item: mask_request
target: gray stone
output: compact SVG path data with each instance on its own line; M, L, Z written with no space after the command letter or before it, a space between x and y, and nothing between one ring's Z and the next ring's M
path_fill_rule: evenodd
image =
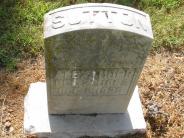
M78 114L101 113L121 113L126 111L129 102L136 85L139 76L141 72L153 38L149 16L145 13L129 7L112 4L80 4L78 5L70 6L53 10L45 15L44 33L45 41L46 74L48 97L49 114Z
M30 85L28 93L25 98L24 105L25 112L24 117L24 130L26 134L35 134L41 137L60 138L76 138L86 136L96 137L103 136L107 136L111 137L132 135L136 133L140 134L144 134L146 129L146 124L144 119L139 96L138 91L138 87L135 88L134 92L127 109L126 113L112 114L103 114L81 115L49 115L47 107L47 97L46 84L42 82L37 82Z

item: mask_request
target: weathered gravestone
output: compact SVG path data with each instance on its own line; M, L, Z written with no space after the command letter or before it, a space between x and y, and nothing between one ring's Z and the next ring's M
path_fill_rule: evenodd
M98 4L87 4L57 9L46 14L45 17L45 26L44 31L45 43L46 73L48 97L49 113L54 114L87 113L121 113L126 111L129 102L136 85L138 78L140 74L152 41L152 33L149 16L146 14L137 10L125 7L106 4L102 5Z
M46 77L46 83L35 83L31 84L29 91L25 99L24 129L27 134L38 134L45 137L67 138L71 138L87 136L104 136L115 137L140 132L145 132L146 126L143 115L140 101L136 84L139 76L141 72L153 38L149 16L142 12L129 7L112 4L80 4L78 5L70 6L57 9L50 12L45 15L44 31L45 45Z

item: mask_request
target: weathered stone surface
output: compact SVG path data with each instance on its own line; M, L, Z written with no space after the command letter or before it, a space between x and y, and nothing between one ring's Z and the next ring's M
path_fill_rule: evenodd
M44 29L45 43L46 69L46 74L48 97L49 114L61 114L82 113L86 114L93 113L121 113L126 111L130 99L141 71L153 38L149 16L142 12L128 7L111 4L81 4L79 5L71 6L57 9L46 14L45 17L45 31Z
M118 136L131 137L137 137L145 133L146 128L146 124L144 119L137 87L136 87L132 96L126 112L119 114L104 114L82 115L49 115L47 107L47 99L46 84L42 82L37 82L30 85L28 93L25 98L24 103L25 114L24 115L24 130L26 134L35 134L41 137L60 138L90 138L86 136L94 138L102 137L106 138L107 137L118 138Z

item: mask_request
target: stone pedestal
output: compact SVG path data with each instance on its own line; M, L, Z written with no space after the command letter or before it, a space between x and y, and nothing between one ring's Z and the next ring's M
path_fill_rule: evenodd
M118 137L122 136L127 137L127 135L131 136L135 136L135 134L142 135L144 134L146 129L146 125L143 114L140 100L138 92L138 87L136 87L134 91L128 107L127 112L123 113L113 114L94 114L84 115L80 114L76 115L49 115L48 112L47 96L46 87L46 83L40 82L35 83L31 83L28 93L25 98L24 105L25 110L24 119L24 130L26 134L35 134L40 137L59 138L69 138L88 137L86 138L93 137L98 137L96 138L103 137Z

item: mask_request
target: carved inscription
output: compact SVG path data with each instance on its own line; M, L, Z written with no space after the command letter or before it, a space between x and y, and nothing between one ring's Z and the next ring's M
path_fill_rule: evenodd
M53 15L54 17L53 18L54 20L52 22L52 28L55 29L61 28L66 24L63 22L64 16L61 16Z
M76 8L64 11L60 11L50 14L52 18L52 27L53 29L57 29L62 28L67 26L68 27L75 25L80 25L78 24L85 25L92 25L95 23L97 24L103 22L103 23L112 24L116 25L116 24L129 27L133 27L133 28L147 32L146 25L145 27L146 18L144 15L134 12L136 11L131 11L123 9L120 10L115 8L107 8L107 10L105 10L103 6L102 9L101 8L93 7L95 8L94 10L83 7L82 9L78 8Z
M109 70L105 69L106 70L100 70L96 71L92 70L91 71L87 70L78 71L76 70L72 71L66 70L58 71L55 77L49 82L52 90L51 95L54 96L59 96L63 95L68 96L80 96L78 95L85 96L101 96L108 95L106 96L114 95L118 95L127 94L129 88L132 80L135 74L135 69L114 69Z

